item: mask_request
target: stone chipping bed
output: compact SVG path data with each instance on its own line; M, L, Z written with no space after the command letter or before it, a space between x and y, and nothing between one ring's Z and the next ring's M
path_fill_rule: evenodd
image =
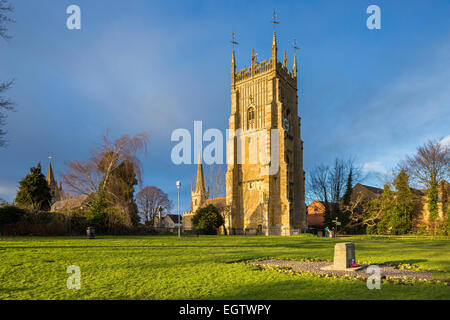
M291 268L293 271L320 274L326 274L340 276L344 276L361 277L366 278L370 276L366 271L368 265L361 269L356 271L354 271L321 270L321 268L332 265L332 262L311 262L287 260L283 260L271 259L272 260L255 261L250 264L261 266L273 266ZM432 280L432 272L397 269L391 266L382 265L378 265L380 268L381 276L388 278L405 278L421 280Z

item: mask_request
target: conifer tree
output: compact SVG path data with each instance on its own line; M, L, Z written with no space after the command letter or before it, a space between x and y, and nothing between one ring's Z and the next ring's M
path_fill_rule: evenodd
M397 191L396 194L395 204L395 208L389 222L392 234L405 234L411 230L412 224L412 209L413 211L412 194L408 183L409 177L403 169L398 175L394 181L394 185Z
M19 182L19 190L16 197L16 203L19 205L30 208L36 210L49 210L52 196L51 191L44 176L41 171L41 166L39 162L37 166L30 168L30 172L24 179Z
M393 219L395 207L395 196L393 192L388 185L385 185L382 195L379 200L379 206L375 206L375 209L379 208L379 222L376 226L377 232L379 234L385 234L391 232L391 220ZM376 211L375 214L378 214L378 211Z
M347 180L346 190L342 200L343 200L343 204L344 206L348 206L350 203L352 191L352 184L353 174L353 170L354 169L350 168Z

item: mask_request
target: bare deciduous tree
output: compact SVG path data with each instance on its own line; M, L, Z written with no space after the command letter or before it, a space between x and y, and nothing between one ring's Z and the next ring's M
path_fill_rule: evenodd
M336 158L332 167L323 164L317 165L308 176L307 183L307 195L309 201L318 200L325 203L331 202L338 203L340 199L345 191L346 180L351 169L352 172L353 180L353 184L356 184L364 180L361 166L357 165L354 159L344 160Z
M67 163L68 168L68 172L63 175L63 182L69 189L68 191L77 195L106 194L113 198L117 197L116 192L114 177L115 172L122 169L120 165L126 163L133 171L140 185L142 176L141 163L137 155L140 150L146 151L146 147L148 140L147 132L143 132L133 136L125 135L115 141L111 141L107 134L102 137L102 143L98 148L91 151L91 157L85 161L79 160L74 160Z
M209 195L210 198L217 198L223 195L225 190L225 171L223 166L219 165L218 166L210 165L209 172L207 180L207 184L209 189L210 194Z
M352 181L354 185L363 179L362 174L362 168L356 164L354 159L344 160L336 158L332 166L321 164L314 168L314 169L309 175L307 181L307 197L309 201L318 200L324 204L325 208L325 220L326 224L331 224L331 220L337 217L344 222L347 220L347 213L342 213L341 208L341 199L345 192L346 183L350 170L352 173Z
M153 225L153 222L158 213L158 208L161 207L162 211L168 213L172 207L172 202L168 199L168 195L162 190L155 186L145 186L136 196L136 200L138 207L140 215L144 218L145 223L148 224Z
M9 99L4 97L2 94L12 86L13 80L8 82L0 83L0 147L3 147L7 144L3 137L6 135L6 131L1 128L5 126L6 111L12 111L14 105ZM9 40L11 38L8 34L7 24L14 21L7 15L13 12L13 7L9 4L7 0L0 0L0 37L5 40Z
M423 145L418 147L416 153L412 156L407 156L405 160L399 164L399 169L404 169L411 178L413 183L418 186L423 186L427 188L431 187L432 183L439 183L444 180L448 180L450 175L450 148L442 144L438 141L432 141L430 140Z
M9 111L13 110L14 103L9 100L10 99L3 97L2 93L9 89L12 85L14 81L10 81L10 82L0 84L0 147L4 147L6 145L6 141L4 139L5 134L6 136L6 132L3 128L6 124L5 120L7 116L5 111Z
M314 168L312 172L308 175L307 186L308 191L307 193L310 203L314 200L318 200L322 202L328 202L329 200L328 186L329 166L321 164Z
M362 195L358 194L355 199L355 200L350 203L351 204L345 205L343 207L343 211L347 212L348 213L349 221L346 227L351 229L355 228L359 228L364 225L370 223L371 221L366 220L364 216L363 199Z
M4 39L4 40L8 40L12 38L11 37L8 33L7 23L11 23L15 21L7 15L12 13L14 9L13 8L9 3L8 0L0 0L0 37Z

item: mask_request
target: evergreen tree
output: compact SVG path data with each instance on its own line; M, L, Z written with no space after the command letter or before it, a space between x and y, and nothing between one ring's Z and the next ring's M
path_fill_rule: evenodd
M331 204L327 201L325 201L324 204L325 209L324 214L324 224L325 226L332 227L332 219L333 221L332 212L332 204Z
M385 234L390 233L391 229L391 222L394 218L395 214L395 196L388 185L385 184L383 192L379 200L379 204L373 206L375 210L380 210L372 213L378 215L376 220L380 219L376 226L377 234Z
M344 206L348 206L350 203L352 191L353 168L350 168L347 180L346 190L344 195L342 199L343 200L343 204Z
M104 199L103 195L99 195L94 201L90 202L88 212L86 217L87 219L86 221L89 226L94 227L97 233L105 232L107 228L107 212L108 206Z
M397 190L396 195L395 208L390 220L391 234L405 234L411 230L412 226L412 213L413 207L412 198L412 194L408 184L409 177L403 169L398 175L394 181L394 184Z
M217 229L223 225L224 225L224 219L217 208L212 205L208 205L208 206L198 209L192 221L195 228L201 232L199 233L212 235L217 234Z
M16 203L19 205L37 210L49 210L52 196L51 191L44 176L41 171L41 167L40 163L35 167L30 168L30 172L24 179L19 182L19 190L16 197Z

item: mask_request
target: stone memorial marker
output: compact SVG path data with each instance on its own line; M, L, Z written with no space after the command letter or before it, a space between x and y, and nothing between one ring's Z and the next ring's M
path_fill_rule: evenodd
M352 262L356 261L355 256L355 248L354 243L347 242L345 243L338 243L335 245L334 256L334 263L333 265L322 268L324 270L338 270L353 271L360 270L363 266L352 268L350 268Z
M349 268L352 263L352 261L355 261L355 247L353 243L349 242L345 243L338 243L335 245L334 256L334 268L337 269L345 269Z

